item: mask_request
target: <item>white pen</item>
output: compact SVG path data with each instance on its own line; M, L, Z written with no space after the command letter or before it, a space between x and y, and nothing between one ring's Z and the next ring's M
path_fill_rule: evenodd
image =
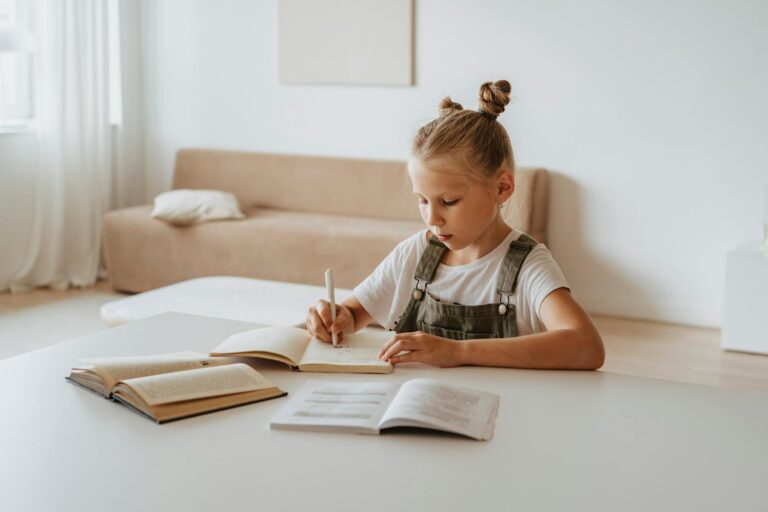
M333 279L333 273L331 268L328 268L325 272L325 280L330 306L331 312L331 316L332 324L336 319L336 312L335 297ZM337 334L334 330L332 333L332 344L334 348L337 346Z

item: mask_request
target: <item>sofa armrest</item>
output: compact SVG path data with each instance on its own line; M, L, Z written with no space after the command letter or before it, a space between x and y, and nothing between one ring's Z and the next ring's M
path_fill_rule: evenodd
M513 227L528 234L540 242L547 243L548 202L549 194L549 172L542 168L533 168L523 167L517 169L515 175L515 191L511 199L507 202L502 210L502 216Z

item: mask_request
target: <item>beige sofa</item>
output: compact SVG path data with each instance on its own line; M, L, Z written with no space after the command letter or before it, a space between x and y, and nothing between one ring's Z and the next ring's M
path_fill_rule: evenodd
M172 188L215 189L233 192L237 197L247 219L213 222L186 227L176 227L150 217L151 205L116 210L105 215L103 226L103 247L106 264L113 287L122 291L141 292L195 277L215 275L232 275L310 284L322 284L324 268L333 267L338 287L351 288L358 284L398 242L424 227L405 170L405 162L289 155L198 149L183 149L177 152ZM515 227L542 241L546 241L548 174L544 169L518 168L516 178L516 192L503 210L504 217Z

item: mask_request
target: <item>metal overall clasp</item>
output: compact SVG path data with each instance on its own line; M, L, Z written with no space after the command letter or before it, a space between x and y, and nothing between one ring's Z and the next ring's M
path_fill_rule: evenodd
M416 278L416 285L414 290L413 291L412 295L415 300L419 301L423 298L426 291L426 283L423 283L423 288L419 288L420 284L422 284L420 280Z
M498 310L499 314L503 316L507 313L509 309L510 299L511 294L506 294L499 291L499 303Z

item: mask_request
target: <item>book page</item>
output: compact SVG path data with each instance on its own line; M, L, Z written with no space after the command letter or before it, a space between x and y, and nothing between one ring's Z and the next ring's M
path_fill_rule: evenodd
M177 352L179 353L160 354L143 356L91 358L81 360L89 366L85 367L79 366L72 370L90 370L97 373L104 382L106 389L110 389L119 381L133 378L205 367L210 366L219 366L233 363L235 359L224 357L210 357L204 354L192 352Z
M411 426L432 428L460 434L477 439L486 440L491 438L498 408L499 396L487 392L446 384L430 379L414 379L403 384L380 423L380 429L395 426Z
M232 365L204 368L129 379L121 382L134 390L146 404L152 405L196 399L200 398L258 390L274 386L264 376L246 364L238 363Z
M311 339L300 362L301 365L334 365L367 366L387 368L391 367L390 363L380 360L377 356L382 346L394 336L394 332L370 329L361 331L355 334L345 335L342 343L334 348L331 343L326 343L315 338Z
M294 367L298 365L310 339L310 335L306 330L295 327L276 326L250 330L235 334L229 337L210 353L219 355L230 354L245 354L259 352L277 354L286 358Z
M270 426L276 429L315 430L347 430L355 432L377 433L377 425L397 391L399 385L380 382L341 382L308 380L295 395L274 418Z

